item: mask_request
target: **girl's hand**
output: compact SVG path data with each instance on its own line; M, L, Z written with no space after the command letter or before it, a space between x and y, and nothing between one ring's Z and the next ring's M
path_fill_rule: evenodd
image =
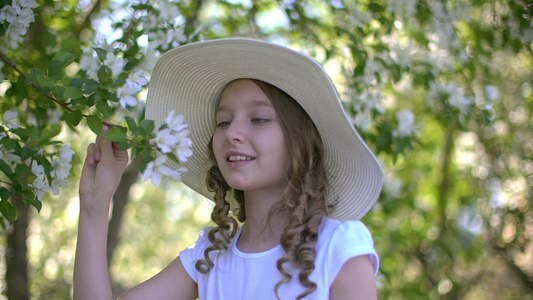
M120 151L115 143L103 138L110 128L104 124L101 134L96 139L96 143L91 143L88 147L87 154L81 176L79 187L79 194L81 203L80 208L82 211L108 213L110 201L116 190L120 181L123 172L127 165L129 158L127 151Z

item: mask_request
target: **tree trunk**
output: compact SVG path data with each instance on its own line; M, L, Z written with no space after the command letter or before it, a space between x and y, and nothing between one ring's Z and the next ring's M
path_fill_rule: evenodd
M27 246L26 243L29 220L30 207L24 204L20 198L15 196L13 201L11 201L16 208L19 214L17 220L13 223L11 228L7 234L6 267L6 274L7 296L8 300L24 300L29 299L28 282Z
M139 164L140 160L139 157L131 161L121 177L121 181L113 197L113 204L112 215L109 224L107 243L107 259L110 267L114 251L118 243L120 227L125 207L129 200L129 191L131 187L137 180L139 172Z

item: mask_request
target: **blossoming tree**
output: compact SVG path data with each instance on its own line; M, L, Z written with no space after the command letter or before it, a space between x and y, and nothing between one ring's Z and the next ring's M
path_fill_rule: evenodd
M25 237L28 208L39 210L55 201L51 194L63 195L72 187L67 180L76 181L76 174L69 174L84 154L72 152L76 147L65 142L71 136L82 136L86 129L99 134L105 119L114 124L106 137L131 150L134 155L132 174L144 169L144 179L168 188L171 179L180 180L179 172L165 168L165 160L184 161L191 155L185 116L173 111L167 119L167 125L156 129L150 121L143 118L143 97L155 59L169 49L193 41L215 37L244 36L268 39L295 47L314 56L323 64L336 82L353 123L382 161L385 182L380 200L364 220L372 230L383 263L378 278L382 298L487 298L492 295L513 299L533 290L531 269L532 235L531 185L533 176L531 118L533 95L531 83L533 30L531 5L522 1L409 1L391 0L365 1L221 1L74 1L15 0L0 2L0 69L2 78L0 112L0 210L4 226L10 237L19 231ZM10 280L10 272L26 272L27 260L24 246L9 245L17 255L7 261L7 296L14 298L17 291L28 296L28 287L45 293L47 284L37 280L17 288ZM110 231L110 258L117 241L118 225ZM119 218L120 197L115 197L113 220ZM34 269L48 270L35 261ZM500 276L496 271L503 266L507 271ZM489 282L505 282L505 286L493 285ZM125 196L131 185L124 185Z

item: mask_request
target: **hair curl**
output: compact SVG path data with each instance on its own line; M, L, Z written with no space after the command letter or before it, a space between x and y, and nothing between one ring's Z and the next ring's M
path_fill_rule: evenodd
M283 194L283 205L287 215L287 224L280 238L280 244L285 253L275 264L283 277L275 286L275 293L279 300L278 290L282 285L291 281L292 275L286 268L285 264L296 265L299 269L298 279L306 289L296 299L301 299L316 290L316 283L309 279L310 274L314 271L316 252L315 247L318 237L318 228L323 219L334 206L326 202L326 194L328 185L326 168L324 162L324 147L318 131L310 118L300 105L283 91L267 83L257 80L251 80L259 86L271 101L280 121L291 160L287 176L288 184ZM223 251L227 249L231 238L235 236L238 226L237 220L229 215L230 205L227 198L232 189L226 182L217 166L214 156L211 139L209 144L210 158L213 165L207 174L207 185L210 191L214 192L215 206L211 215L212 220L218 226L212 228L208 234L208 239L213 244L204 250L204 259L196 262L196 269L202 273L208 273L214 265L209 255L211 251ZM242 191L233 190L233 195L238 205L234 213L240 222L244 222L246 218L244 206L244 195Z

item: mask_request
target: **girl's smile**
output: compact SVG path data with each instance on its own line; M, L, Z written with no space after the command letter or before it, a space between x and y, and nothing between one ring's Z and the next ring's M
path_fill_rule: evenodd
M242 79L230 83L223 92L220 103L216 113L216 120L217 128L213 137L213 150L219 167L228 184L233 188L247 192L274 188L284 190L286 183L286 175L289 162L289 157L283 132L276 112L271 102L263 91L252 80Z

